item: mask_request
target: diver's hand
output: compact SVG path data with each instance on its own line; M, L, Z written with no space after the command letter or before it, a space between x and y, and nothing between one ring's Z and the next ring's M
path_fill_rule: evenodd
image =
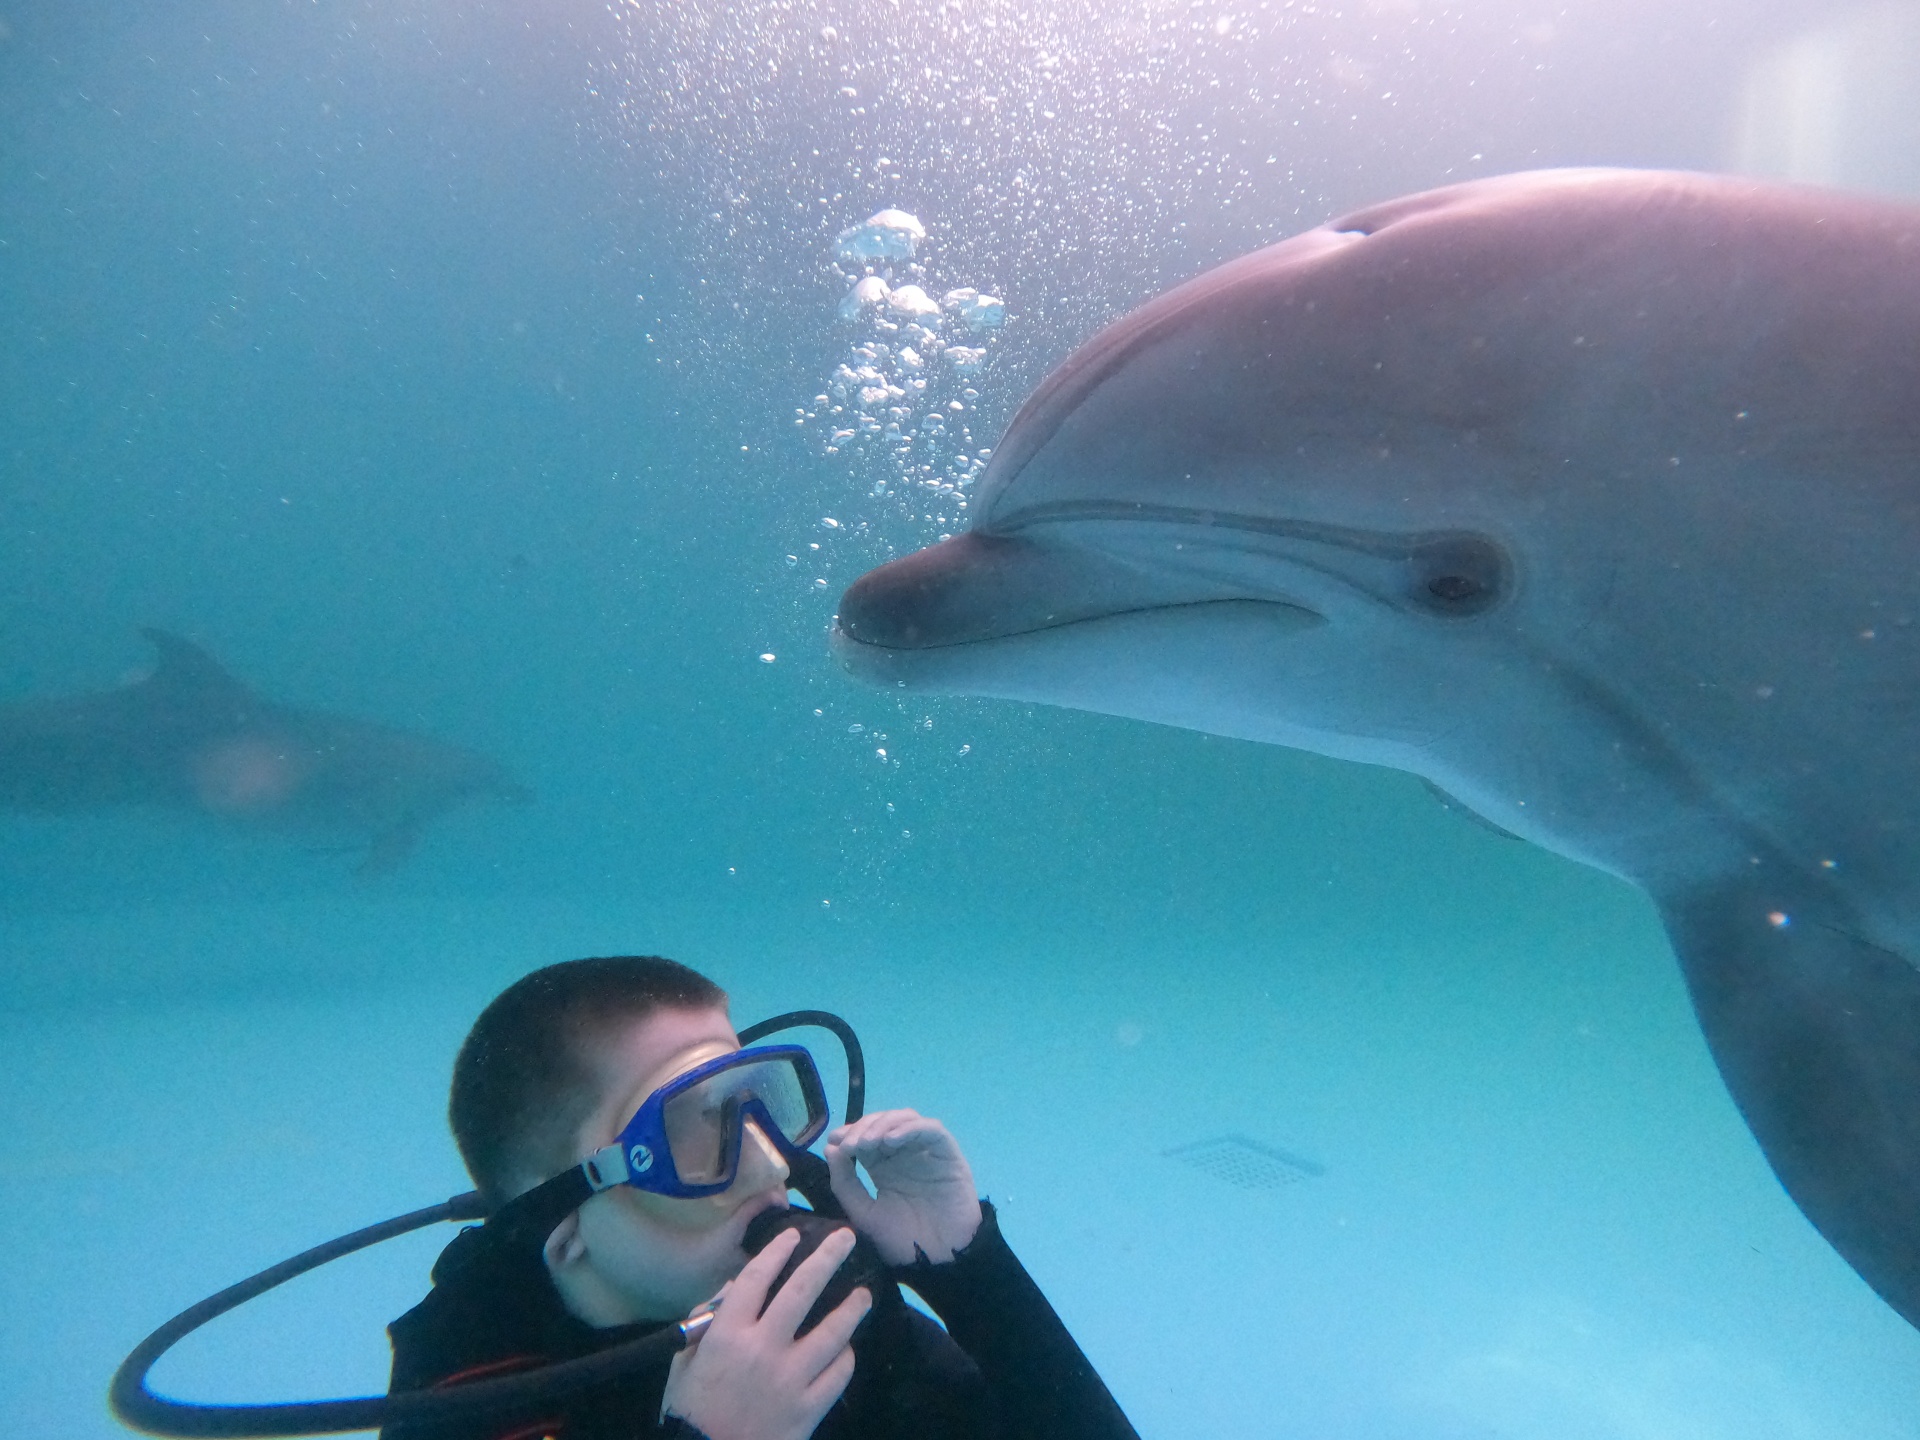
M969 1165L953 1137L941 1123L907 1108L872 1113L829 1134L826 1151L833 1191L856 1228L871 1239L888 1263L902 1265L914 1262L916 1247L936 1263L947 1261L973 1238L983 1217ZM856 1173L855 1162L865 1167L878 1193L870 1195Z
M870 1291L859 1287L803 1337L794 1338L799 1325L854 1245L853 1231L841 1229L824 1240L768 1302L767 1291L799 1241L791 1229L775 1237L722 1291L719 1309L702 1337L673 1359L662 1405L663 1416L680 1416L712 1440L806 1440L844 1390L855 1368L850 1337L871 1306Z

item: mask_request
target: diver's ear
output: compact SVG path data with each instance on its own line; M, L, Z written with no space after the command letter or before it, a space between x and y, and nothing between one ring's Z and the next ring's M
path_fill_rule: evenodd
M587 1257L587 1246L579 1227L577 1211L568 1215L551 1233L543 1245L542 1254L550 1273L557 1276L579 1267Z

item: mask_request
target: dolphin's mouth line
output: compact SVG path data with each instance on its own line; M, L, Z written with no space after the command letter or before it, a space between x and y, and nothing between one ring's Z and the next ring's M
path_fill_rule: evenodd
M1010 535L1034 528L1085 521L1160 524L1244 532L1327 545L1381 559L1405 560L1428 546L1467 534L1461 531L1382 532L1312 521L1262 517L1233 512L1133 501L1070 500L1028 506L1003 520L991 521L979 528L982 534Z
M848 590L835 626L849 640L886 651L951 649L1133 614L1196 612L1209 605L1258 605L1272 619L1290 618L1294 631L1323 625L1356 606L1451 623L1484 614L1512 592L1513 566L1504 547L1491 537L1467 531L1400 533L1133 501L1076 500L1032 506L994 528L979 528L872 572ZM1049 527L1085 530L1108 526L1104 539L1070 533L1061 541L1040 532Z
M1507 548L1491 536L1466 529L1390 532L1297 519L1259 516L1197 507L1118 500L1071 500L1035 504L976 532L1004 539L1049 526L1093 523L1179 528L1191 537L1211 533L1217 546L1269 554L1319 574L1341 586L1401 609L1450 620L1478 617L1513 594L1517 572ZM1231 536L1250 537L1235 546Z
M930 644L890 645L860 638L834 619L834 635L866 649L888 651L903 654L958 649L1010 640L1091 623L1139 615L1199 610L1221 606L1237 607L1254 606L1292 613L1300 629L1325 624L1326 617L1307 607L1283 601L1248 597L1230 597L1140 605L1064 617L1057 620L989 634Z

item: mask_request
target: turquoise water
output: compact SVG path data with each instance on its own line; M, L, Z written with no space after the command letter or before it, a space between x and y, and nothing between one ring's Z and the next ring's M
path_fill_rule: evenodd
M264 696L443 737L498 758L537 799L456 808L392 874L355 879L365 833L280 832L155 809L0 815L0 1195L17 1237L0 1279L0 1415L65 1437L119 1434L101 1399L119 1355L174 1310L290 1251L466 1186L441 1118L453 1048L485 999L533 965L586 952L661 951L713 973L745 1019L803 1005L841 1010L866 1036L875 1102L916 1105L953 1126L1024 1256L1145 1435L1456 1440L1920 1437L1920 1341L1837 1259L1783 1196L1713 1073L1650 905L1629 887L1465 823L1400 775L1093 716L861 691L828 661L823 633L841 587L870 565L964 525L962 480L1037 378L1103 320L1207 265L1366 201L1474 175L1562 162L1732 167L1908 192L1919 25L1902 6L1692 4L1216 6L441 4L0 4L0 701L97 692L152 665L141 625L186 634ZM832 379L873 333L840 318L834 237L889 205L924 222L924 289L979 288L1007 304L976 371L926 356L944 437L833 436ZM161 1388L207 1398L293 1398L381 1387L385 1322L419 1297L438 1234L348 1261L195 1338L160 1368ZM1247 1186L1166 1152L1231 1136L1311 1160L1321 1173Z

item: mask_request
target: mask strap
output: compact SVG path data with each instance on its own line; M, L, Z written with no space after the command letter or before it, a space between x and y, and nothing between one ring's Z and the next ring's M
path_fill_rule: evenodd
M582 1163L546 1181L501 1206L484 1222L483 1233L509 1249L539 1253L556 1227L594 1194L626 1181L628 1173L621 1146L606 1146Z

